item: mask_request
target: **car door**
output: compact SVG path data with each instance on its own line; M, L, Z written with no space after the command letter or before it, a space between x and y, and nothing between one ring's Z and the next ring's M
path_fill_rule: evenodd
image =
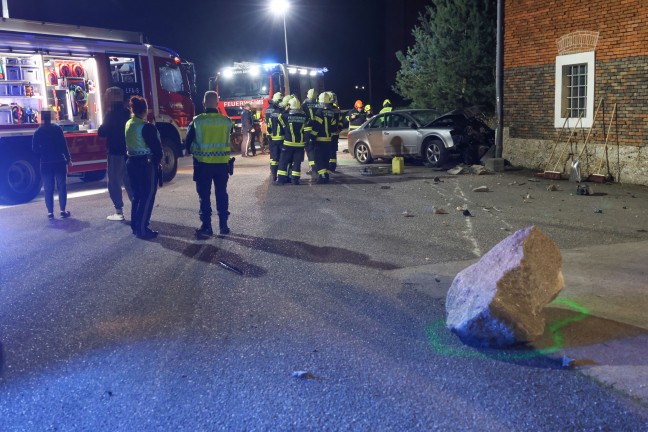
M363 128L366 134L367 140L370 148L371 154L375 157L380 157L385 155L385 150L383 142L383 133L385 124L384 121L384 115L379 115L370 120L368 124Z
M386 156L409 155L418 155L417 146L419 134L416 128L416 124L406 116L399 113L391 113L387 115L386 123L387 127L383 130L383 144Z

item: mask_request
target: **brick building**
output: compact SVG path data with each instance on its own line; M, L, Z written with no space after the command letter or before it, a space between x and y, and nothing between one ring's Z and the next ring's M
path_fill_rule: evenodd
M505 110L504 157L514 164L532 168L569 171L570 154L578 155L582 151L586 136L591 128L591 136L580 160L586 173L597 173L602 163L607 174L607 164L616 181L648 185L648 0L506 0L505 19ZM566 134L575 129L576 134L573 143L559 145L549 165L547 161L554 143L562 129ZM605 137L608 130L608 152L605 158ZM611 123L612 112L616 103L616 116ZM601 99L601 107L595 115Z

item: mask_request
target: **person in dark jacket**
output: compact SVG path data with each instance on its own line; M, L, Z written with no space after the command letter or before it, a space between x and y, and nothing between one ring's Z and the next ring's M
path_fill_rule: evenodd
M99 128L98 133L100 137L106 138L107 156L108 190L115 209L115 213L107 217L108 220L121 221L125 219L123 213L123 206L122 185L125 186L129 200L132 201L132 192L129 179L126 173L126 157L127 151L126 147L125 130L126 124L131 117L130 111L124 106L123 99L123 90L117 87L109 87L105 93L105 100L110 103L110 109L106 115L103 123Z
M59 197L60 215L63 219L70 216L70 212L66 210L67 196L66 182L67 180L67 166L72 164L72 162L63 131L59 126L51 123L51 111L45 110L41 112L42 124L35 132L33 137L32 144L33 151L40 154L40 164L41 174L44 186L45 200L49 219L54 219L53 208L53 202L54 188L55 182L57 188Z
M242 143L241 147L242 153L242 157L247 157L251 151L253 157L256 155L256 149L255 147L252 133L254 132L254 124L251 111L251 105L248 103L246 103L241 113L241 123Z
M162 150L160 137L156 127L145 120L148 112L147 100L139 96L132 96L129 103L133 116L126 124L125 134L127 149L127 169L133 191L133 195L131 215L131 227L134 235L142 239L150 239L156 237L159 233L150 228L149 224L158 184L158 173L161 169Z

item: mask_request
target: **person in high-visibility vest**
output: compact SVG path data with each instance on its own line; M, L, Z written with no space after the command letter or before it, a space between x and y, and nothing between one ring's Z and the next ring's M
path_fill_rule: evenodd
M134 96L130 98L129 104L133 117L126 123L125 132L128 159L126 165L133 193L131 216L131 227L133 232L138 238L145 239L155 238L159 233L151 229L149 225L158 185L158 176L161 171L162 149L159 132L155 126L145 120L148 112L147 100L142 97Z
M216 200L216 208L219 218L219 231L221 235L229 234L230 230L227 223L229 215L227 185L230 172L230 137L233 124L231 120L218 112L218 94L214 91L208 91L204 94L203 103L206 112L196 116L189 126L185 143L188 152L193 155L194 174L193 178L199 198L201 227L195 231L198 238L213 236L213 231L211 222L212 210L210 199L212 182L214 184Z
M381 114L383 113L390 112L392 111L392 107L391 102L389 99L385 99L383 103L383 107L379 113Z

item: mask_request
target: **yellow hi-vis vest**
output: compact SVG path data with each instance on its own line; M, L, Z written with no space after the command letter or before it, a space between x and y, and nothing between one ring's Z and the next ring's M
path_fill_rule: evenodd
M204 113L194 117L193 124L195 131L195 138L191 145L191 152L194 158L200 162L217 164L219 163L223 164L228 163L230 156L230 136L232 127L232 123L229 118L218 113Z
M380 114L388 112L391 112L392 111L392 107L391 106L387 106L387 107L382 108L380 112L378 113Z
M142 130L147 123L142 119L138 117L133 117L126 123L125 130L125 134L128 156L140 156L152 154L151 150L147 145L142 134Z

